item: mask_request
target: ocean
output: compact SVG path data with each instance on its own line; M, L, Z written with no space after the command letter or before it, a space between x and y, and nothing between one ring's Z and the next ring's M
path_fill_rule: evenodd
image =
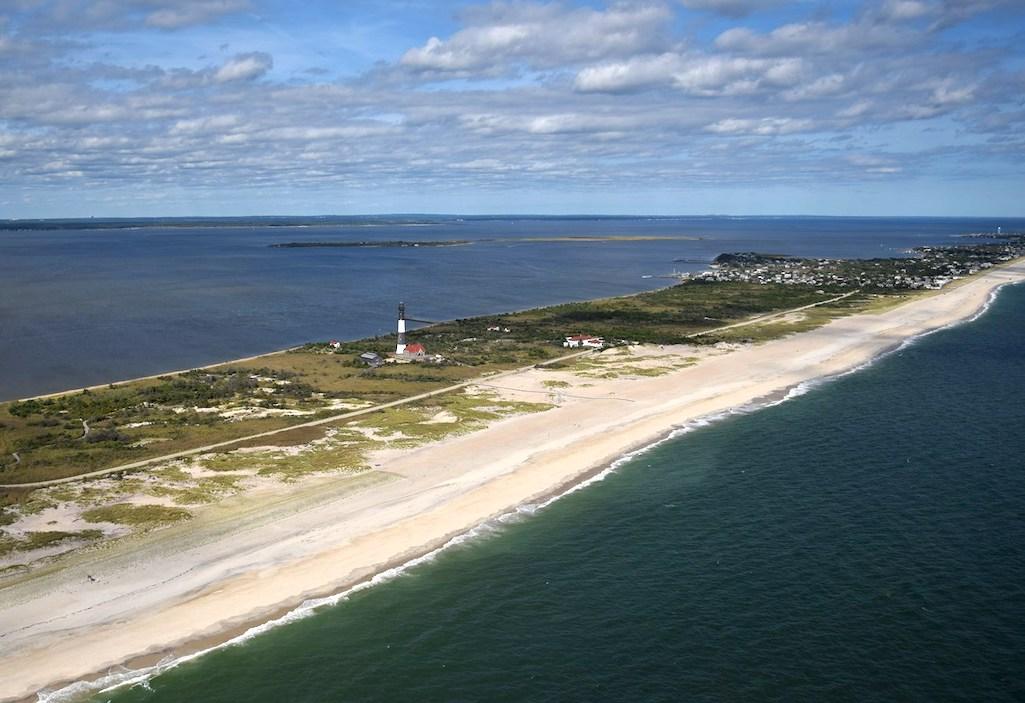
M391 578L234 646L223 647L129 688L101 693L90 700L118 703L430 701L1020 701L1025 699L1025 419L1025 286L1005 287L986 313L975 320L918 339L853 373L803 387L785 400L679 429L675 437L624 460L600 479L543 507L526 507Z
M658 218L436 217L419 224L401 224L386 218L298 227L266 226L203 227L155 226L97 230L95 222L69 223L57 230L13 230L0 227L0 399L10 399L142 376L268 352L311 341L358 338L392 331L397 302L405 301L413 318L440 320L641 291L669 284L668 273L703 269L719 252L756 251L812 256L893 257L917 245L956 243L958 233L1025 230L1025 219L704 217ZM488 239L469 246L434 248L355 248L281 249L268 246L276 242ZM530 242L529 238L589 236L695 236L689 241Z

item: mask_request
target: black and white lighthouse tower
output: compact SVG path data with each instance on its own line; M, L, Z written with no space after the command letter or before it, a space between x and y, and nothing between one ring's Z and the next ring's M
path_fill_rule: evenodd
M406 327L405 306L404 302L400 302L398 306L397 333L397 343L395 353L398 354L403 354L406 349Z

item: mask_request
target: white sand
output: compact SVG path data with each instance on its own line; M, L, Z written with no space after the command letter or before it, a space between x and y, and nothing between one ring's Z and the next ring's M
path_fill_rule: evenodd
M390 453L375 477L396 479L355 489L335 479L319 479L282 497L238 499L189 524L108 550L82 554L58 570L0 590L0 700L17 700L56 682L81 679L143 655L180 651L223 638L243 624L260 622L312 596L334 592L432 548L517 505L535 501L613 461L628 450L652 442L679 424L784 391L802 382L852 369L912 336L967 318L983 307L996 286L1025 279L1025 262L987 272L957 287L882 313L842 318L816 330L757 346L747 346L724 354L705 354L698 364L660 377L593 379L567 392L559 407L546 412L507 418L482 431L406 452ZM501 385L548 392L542 382L558 376L539 370L503 380ZM663 351L691 357L691 349ZM578 392L594 398L570 398Z

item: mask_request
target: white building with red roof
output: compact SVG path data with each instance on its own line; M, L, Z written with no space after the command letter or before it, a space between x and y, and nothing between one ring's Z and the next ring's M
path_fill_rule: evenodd
M566 336L562 346L569 348L579 348L579 347L600 349L605 347L604 338L591 335L578 334L573 336Z
M426 349L422 343L413 343L405 346L403 354L408 358L420 360L426 357Z

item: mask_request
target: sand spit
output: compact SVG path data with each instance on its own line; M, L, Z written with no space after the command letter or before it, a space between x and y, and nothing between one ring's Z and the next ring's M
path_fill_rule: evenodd
M535 370L501 380L505 389L485 390L555 403L550 411L504 418L484 430L404 451L389 452L376 472L362 478L326 479L292 489L287 495L242 498L211 510L209 515L150 537L70 559L66 565L0 589L0 700L19 700L56 683L93 678L119 665L144 666L164 657L202 649L286 612L309 598L336 593L428 551L521 504L537 502L609 465L626 452L656 440L677 426L782 393L806 381L849 371L914 336L967 319L985 306L998 286L1025 280L1025 262L1019 261L975 277L963 284L880 313L843 317L815 330L764 344L699 354L688 348L657 350L678 360L666 374L656 375ZM648 368L637 359L630 366Z

